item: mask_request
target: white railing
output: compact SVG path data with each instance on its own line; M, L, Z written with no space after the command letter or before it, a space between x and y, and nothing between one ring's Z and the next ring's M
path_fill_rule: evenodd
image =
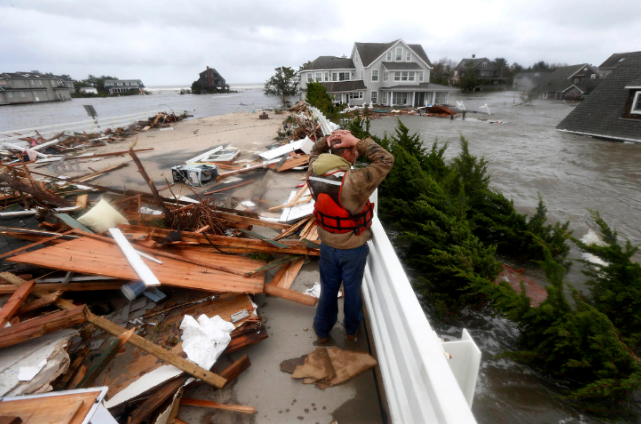
M480 364L481 352L465 329L460 341L442 342L432 329L386 233L379 220L376 216L371 227L374 238L368 243L370 250L362 288L391 420L394 423L422 423L468 424L477 422L470 411ZM317 109L310 108L323 129L331 124ZM377 192L372 197L376 201Z
M0 131L0 142L14 140L27 137L33 137L37 136L36 131L44 137L53 136L65 132L96 132L103 131L108 128L115 128L127 126L139 121L143 121L156 116L159 111L148 111L133 114L111 117L100 118L74 122L48 125L37 127L4 131ZM182 110L171 111L178 116L186 112Z

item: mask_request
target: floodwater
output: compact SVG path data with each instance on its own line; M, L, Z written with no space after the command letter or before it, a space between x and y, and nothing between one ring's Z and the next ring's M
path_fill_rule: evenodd
M466 121L403 115L402 121L412 131L421 135L426 145L431 145L437 138L439 144L448 143L447 157L452 158L460 152L459 140L462 134L467 140L472 154L485 157L491 177L491 186L513 200L519 212L534 213L541 192L548 209L548 218L553 221L569 221L575 237L582 238L590 231L598 231L587 209L598 210L610 227L615 227L622 239L628 238L633 244L641 244L641 144L628 144L557 132L554 127L574 108L574 104L552 101L536 100L534 106L513 106L514 102L519 103L518 94L505 92L468 95L457 94L450 97L450 104L462 100L467 110L481 110L483 114L467 114ZM559 398L561 388L532 370L509 360L495 358L503 351L517 349L518 330L509 321L480 314L470 314L459 322L443 324L430 320L440 334L459 339L462 328L467 328L483 353L473 410L479 423L596 423L602 421L573 408ZM372 121L372 133L376 135L393 134L396 123L394 117ZM574 263L566 279L581 291L585 289L580 263ZM528 275L545 285L541 271L525 266ZM574 245L569 259L581 259L581 253ZM475 118L504 121L504 124L489 124ZM488 105L491 115L487 117L484 105Z
M492 187L512 198L519 212L533 213L538 202L537 193L542 193L552 221L569 221L576 237L580 238L597 229L590 218L588 209L598 210L609 225L615 227L622 238L628 238L635 244L641 244L641 144L627 144L559 133L554 128L573 108L574 104L538 100L530 107L512 105L519 100L512 92L451 96L451 103L462 100L468 110L491 111L490 115L468 113L466 121L412 116L403 116L402 121L413 131L418 131L428 146L437 138L439 143L448 143L447 157L452 158L460 152L458 141L462 134L469 142L471 152L488 160ZM569 424L602 422L569 406L559 398L559 387L532 370L508 360L495 358L503 351L515 349L518 332L509 321L480 314L470 314L461 322L444 324L431 320L440 335L459 339L462 327L468 329L483 352L483 356L473 408L478 423L558 423ZM115 98L77 99L68 102L0 107L0 131L88 120L82 104L93 104L101 118L158 110L183 109L197 117L202 117L278 106L280 99L264 96L259 87L231 87L240 93L194 96L177 94L177 90L154 90L152 95ZM393 117L372 121L373 134L393 133L397 122ZM566 279L581 290L585 288L579 264L574 264ZM527 268L528 275L544 283L540 270ZM581 259L581 252L573 247L570 259ZM475 118L505 121L505 124L489 124Z

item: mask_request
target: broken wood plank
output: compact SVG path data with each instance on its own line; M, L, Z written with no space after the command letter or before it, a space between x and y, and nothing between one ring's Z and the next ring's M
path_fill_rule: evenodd
M125 257L140 279L144 283L146 287L158 286L161 284L156 277L146 264L142 260L139 254L131 245L122 233L119 228L110 228L109 231L114 240L123 253Z
M226 386L236 379L241 373L248 369L251 365L248 355L245 354L222 371L220 375L227 380Z
M77 156L74 158L80 160L85 159L91 159L100 157L117 156L123 156L127 154L129 154L130 150L126 150L128 151L120 151L108 153L94 154L86 154ZM152 147L150 148L136 149L132 150L136 153L153 150L155 149Z
M272 261L265 265L253 271L246 273L245 276L250 276L255 275L259 273L265 272L268 270L296 260L300 257L297 255L292 255Z
M193 376L202 380L220 389L226 382L223 378L202 368L196 364L174 354L135 334L128 339L129 343ZM127 331L125 328L119 326L104 318L95 315L86 310L86 320L92 323L98 327L114 335L119 336ZM17 286L22 285L25 281L7 271L0 274L1 278ZM55 304L62 309L66 310L76 308L73 303L64 299L58 299ZM41 297L44 295L42 291L35 288L31 294Z
M254 238L273 245L279 248L287 248L287 245L285 245L281 243L268 238L254 232L247 230L241 229L239 228L238 230Z
M289 289L293 283L293 282L300 271L305 261L305 258L301 258L297 260L286 264L282 266L272 280L270 284L280 288Z
M290 236L302 226L307 224L309 220L311 220L316 219L313 217L308 217L310 218L305 218L300 220L300 221L295 224L290 226L291 227L279 235L273 238L273 240L279 240L286 237Z
M310 202L312 198L311 199L311 196L304 199L291 202L281 205L276 206L269 208L269 211L274 211L286 208L288 208L302 204L304 204Z
M135 153L132 146L129 152L130 155L136 164L141 175L148 185L155 199L158 206L163 210L164 214L165 223L170 224L172 220L173 216L171 211L165 204L162 198L156 188L155 185L147 173L139 159Z
M0 256L0 259L4 259L8 257L12 256L18 253L29 249L49 242L58 239L71 233L71 231L66 231L68 232L61 233L54 236L48 237L38 242L19 248Z
M188 377L184 376L180 376L165 384L159 389L157 390L150 396L137 408L130 414L127 424L140 424L165 402L169 397L174 395L186 381Z
M25 301L33 289L36 281L32 280L20 286L11 296L8 301L4 304L0 310L0 330L4 328L7 323Z
M233 405L221 404L216 402L196 399L188 398L182 398L181 401L181 405L185 405L203 407L217 409L233 411L238 412L249 414L254 414L257 410L253 407L246 406L240 405Z
M26 313L55 303L62 294L62 291L51 292L48 296L42 298L38 298L32 301L25 303L20 307L16 313L18 315Z
M0 348L14 345L43 335L48 333L79 324L86 321L85 312L86 307L83 305L75 306L67 310L57 312L29 320L7 328L0 329Z
M266 294L292 301L308 306L315 306L319 299L302 293L287 289L280 288L275 286L271 284L266 284L264 287L264 291Z
M79 352L63 376L61 377L60 382L63 387L66 387L66 383L68 383L75 374L77 370L80 366L89 352L89 348L90 347L86 346Z
M57 283L37 283L36 287L46 292L55 291L67 292L86 291L116 290L120 290L121 286L129 281L117 280L112 281L99 282L101 281L86 283L81 282L75 283L73 282L65 284ZM17 287L13 285L0 284L0 294L9 294L14 293L17 289Z
M79 382L83 379L86 374L87 370L87 369L86 365L81 365L73 376L67 387L68 390L72 390L78 387Z
M55 194L48 191L44 191L22 182L17 178L5 173L0 173L0 182L6 183L13 189L20 192L28 194L39 200L43 200L53 205L61 207L66 207L72 205L68 201Z
M113 358L117 355L120 350L127 342L136 329L132 328L119 336L117 338L102 354L92 366L82 380L79 382L77 387L87 387L91 386L96 378L105 368Z
M263 219L237 215L232 213L219 212L218 210L212 210L213 215L223 220L238 223L254 225L275 229L279 230L288 229L291 225L277 222L268 221Z
M255 181L254 179L250 179L252 180L245 181L241 183L223 188L203 193L203 195L207 195L217 193L231 189L243 186L251 183Z

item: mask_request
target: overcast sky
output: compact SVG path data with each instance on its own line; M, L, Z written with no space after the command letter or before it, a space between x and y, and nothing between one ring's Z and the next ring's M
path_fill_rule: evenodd
M560 0L388 1L328 0L309 2L286 1L206 0L167 1L155 0L82 0L0 0L0 72L39 70L56 74L68 74L77 79L85 78L88 74L117 76L122 79L139 78L148 86L167 85L190 85L207 65L215 68L231 83L263 83L279 65L297 68L306 61L321 55L349 56L354 42L389 42L400 38L409 43L421 43L432 62L444 57L457 61L472 54L493 59L499 56L526 66L541 60L571 64L588 62L597 66L613 52L641 51L641 0Z

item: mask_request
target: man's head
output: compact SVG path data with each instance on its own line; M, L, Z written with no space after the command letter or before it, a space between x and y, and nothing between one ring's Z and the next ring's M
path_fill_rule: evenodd
M340 148L336 148L335 146L339 145L343 142L340 139L330 140L330 153L344 158L353 165L358 157L358 151L355 145L350 147Z

